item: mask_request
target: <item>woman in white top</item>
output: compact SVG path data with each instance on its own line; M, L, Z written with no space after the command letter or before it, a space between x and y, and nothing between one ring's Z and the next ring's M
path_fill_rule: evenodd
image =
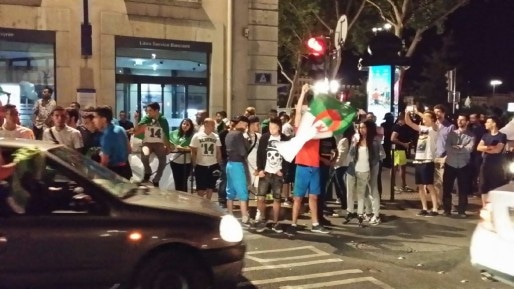
M364 204L367 198L372 207L366 210L372 209L373 215L369 222L372 225L377 225L381 222L380 217L380 198L377 186L377 180L380 160L385 159L385 153L380 143L376 137L376 124L371 120L366 120L365 122L361 122L358 127L359 131L359 140L351 145L348 155L350 160L347 172L347 204L348 206L346 219L344 223L348 223L353 218L357 217L360 226L366 217L364 214ZM358 203L357 214L354 213L354 194L356 194Z

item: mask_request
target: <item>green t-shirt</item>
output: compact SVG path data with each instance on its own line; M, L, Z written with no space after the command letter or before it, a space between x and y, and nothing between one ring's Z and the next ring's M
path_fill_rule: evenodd
M159 125L162 130L163 134L164 135L169 137L170 133L169 129L169 125L167 119L162 116L162 113L157 120L157 121ZM152 125L152 124L154 120L148 116L144 116L141 120L138 125L140 126L143 125L147 126ZM144 139L144 133L142 133L136 136L136 137L140 139Z
M188 147L190 144L192 138L192 134L191 136L187 136L183 135L184 136L179 136L179 129L172 131L169 136L170 142L175 145L184 147Z

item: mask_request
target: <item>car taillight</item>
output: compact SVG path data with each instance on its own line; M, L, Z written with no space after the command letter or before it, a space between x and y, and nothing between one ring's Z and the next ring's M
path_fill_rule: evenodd
M485 207L483 207L480 211L481 224L482 224L485 229L495 232L494 224L494 220L493 216L492 205L489 203L487 203Z

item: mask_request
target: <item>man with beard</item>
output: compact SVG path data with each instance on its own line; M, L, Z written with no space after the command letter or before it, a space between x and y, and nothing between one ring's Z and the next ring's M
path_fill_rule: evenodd
M37 140L42 140L44 128L48 128L48 123L49 117L53 111L56 106L56 102L51 97L53 93L53 89L49 87L44 87L42 94L42 98L37 100L33 108L34 114L35 115L33 129L34 135Z
M471 192L478 192L478 180L480 169L482 162L482 152L477 151L477 147L482 137L486 132L486 130L484 126L481 122L478 114L475 113L470 115L469 128L472 133L473 133L474 137L474 146L471 155L471 162L470 164L471 168L472 188Z
M20 120L19 117L19 113L15 105L8 104L3 107L5 111L5 119L3 123L0 128L0 137L11 138L34 139L33 131L28 128L19 125Z
M462 218L466 218L467 198L470 190L471 190L470 167L470 161L472 149L474 148L474 136L471 131L468 130L469 117L466 115L459 115L457 121L458 129L450 132L447 137L446 146L447 155L443 178L443 199L444 215L449 216L451 215L452 198L452 192L454 185L455 179L457 179L458 185L458 197L459 201L458 210L458 216Z

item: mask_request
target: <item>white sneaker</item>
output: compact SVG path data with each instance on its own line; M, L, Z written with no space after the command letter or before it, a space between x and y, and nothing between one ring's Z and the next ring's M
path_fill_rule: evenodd
M255 219L256 221L260 221L261 219L261 213L259 209L258 208L256 214Z
M370 225L379 225L381 222L380 217L378 217L374 215L369 222Z

